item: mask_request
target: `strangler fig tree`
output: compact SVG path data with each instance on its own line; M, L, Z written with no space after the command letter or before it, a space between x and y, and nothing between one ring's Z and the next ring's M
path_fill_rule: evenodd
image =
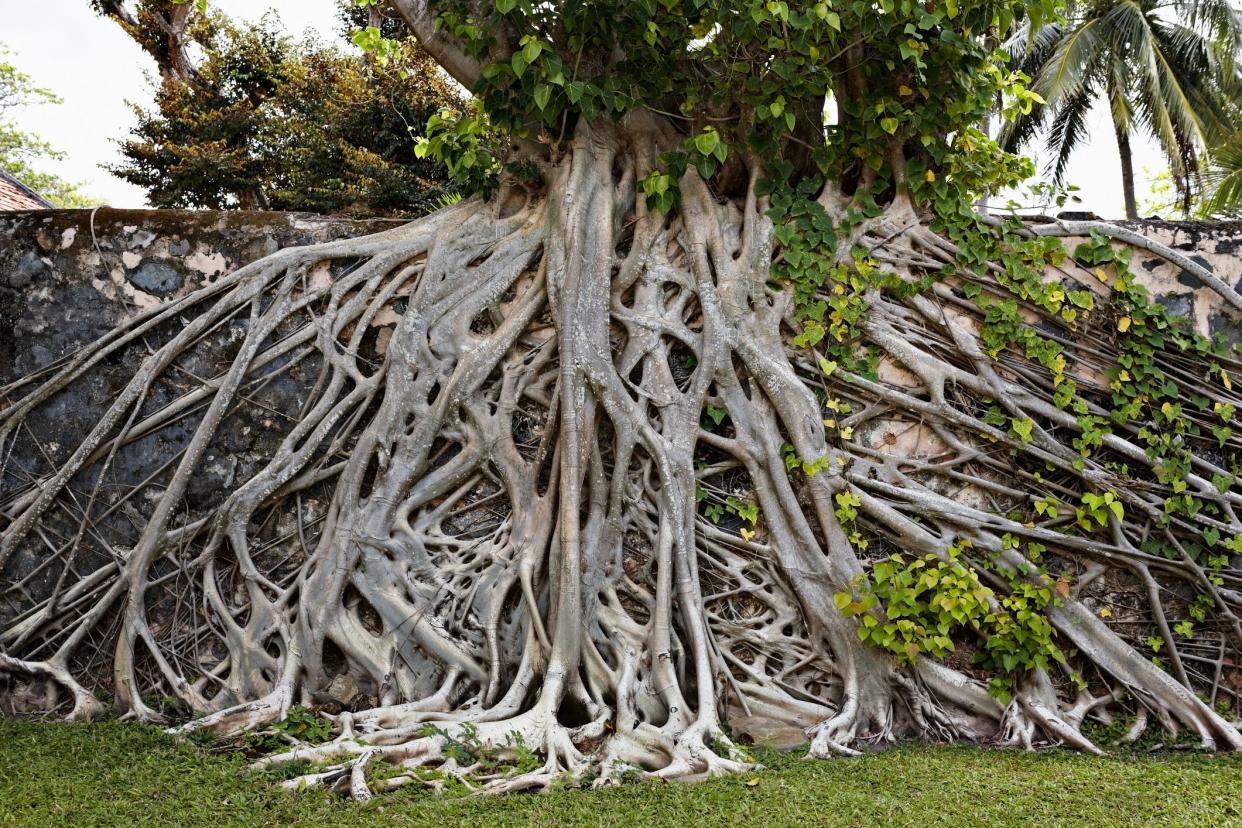
M811 756L826 757L901 738L1068 745L1095 753L1088 719L1189 733L1208 750L1242 748L1234 723L1242 580L1229 558L1242 550L1234 357L1152 300L1128 267L1134 249L1166 258L1202 281L1234 313L1242 297L1202 266L1127 229L1095 222L1029 222L979 213L974 204L1030 175L1031 162L1002 153L981 127L995 109L1009 116L1037 102L998 50L1015 26L1055 19L1054 0L599 0L393 0L424 49L475 97L475 110L436 118L418 147L479 194L410 224L367 237L283 250L128 318L96 342L1 390L0 567L4 567L0 670L47 687L49 702L76 719L102 711L97 691L129 719L160 721L153 694L197 715L179 731L260 731L350 688L348 708L326 706L333 737L321 745L302 738L261 763L319 762L295 784L329 784L366 799L373 788L438 783L425 766L504 790L545 787L566 772L607 783L629 769L685 778L746 767L730 723L758 720L807 728ZM264 389L290 375L307 378L299 410L282 412L279 444L246 479L210 498L185 496L230 419L262 405ZM37 437L41 411L118 359L133 369L74 445L44 446ZM122 460L162 434L190 430L143 478L120 484ZM229 331L226 356L204 369L202 352ZM357 38L383 53L382 35Z

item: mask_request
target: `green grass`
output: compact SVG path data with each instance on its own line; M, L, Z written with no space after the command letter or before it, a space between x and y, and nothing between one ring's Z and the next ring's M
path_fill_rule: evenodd
M639 782L603 792L564 790L549 794L467 799L435 796L410 790L382 796L363 807L317 792L290 795L275 788L273 776L247 772L245 759L235 754L208 754L190 744L179 744L153 729L115 723L84 726L0 720L0 826L188 826L334 826L673 825L688 828L721 825L767 828L786 825L866 826L1135 825L1242 825L1242 758L1184 753L1095 758L1059 751L1038 753L908 745L860 759L814 762L794 757L768 757L768 771L694 784Z

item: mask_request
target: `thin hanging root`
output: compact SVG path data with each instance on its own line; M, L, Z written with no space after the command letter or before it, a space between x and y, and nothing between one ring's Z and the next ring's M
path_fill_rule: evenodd
M1167 536L1184 549L1181 561L1143 552L1167 495L1134 427L1117 427L1086 463L1072 444L1083 426L1055 404L1046 370L1012 349L990 358L977 335L980 311L944 282L917 296L872 289L860 335L882 361L875 375L823 371L802 351L788 349L792 296L768 283L774 241L765 201L754 193L722 201L689 172L676 215L651 212L635 188L671 137L647 123L642 140L583 124L540 191L506 190L490 205L472 200L384 235L279 253L109 335L22 389L0 412L0 559L9 589L0 608L0 671L71 694L60 710L80 719L103 712L91 691L109 670L117 713L147 720L159 715L144 698L166 694L199 715L174 733L318 730L326 720L333 733L257 760L260 767L306 761L318 766L286 786L325 786L360 800L408 784L497 792L546 788L566 774L611 785L633 771L663 778L695 778L756 767L724 732L750 725L806 732L813 757L850 756L900 737L1097 749L1082 725L1137 703L1132 742L1154 717L1168 730L1186 729L1217 750L1242 747L1237 729L1195 695L1229 692L1221 673L1238 658L1242 581L1226 570L1211 575L1183 548L1201 531L1238 534L1242 492L1217 490L1213 455L1196 456L1188 481L1215 512L1171 521ZM954 544L984 581L1003 591L997 561L1060 597L1048 616L1061 647L1078 651L1064 672L1017 675L1014 701L1002 708L981 677L920 657L907 666L862 641L834 598L865 573L868 559L896 552L945 557ZM856 230L856 245L910 281L957 267L957 251L900 203ZM47 403L109 359L138 365L79 444L56 456L38 443L36 419ZM281 428L262 464L229 491L187 498L208 457L232 452L229 422L257 411ZM1126 516L1096 534L1067 534L1064 523L1010 518L1048 497L1064 503L1105 487L1123 496ZM1087 325L1066 368L1084 385L1117 357L1110 337ZM1105 620L1103 584L1139 574L1145 605L1116 629ZM1187 601L1209 602L1216 651L1168 632ZM132 481L126 475L142 440L161 440L182 429L182 452ZM1149 619L1178 674L1157 669L1134 634ZM296 369L307 373L296 406L264 394ZM1198 377L1203 368L1170 351L1155 356L1169 376ZM994 267L955 275L1003 295ZM1031 427L1028 441L995 424L990 406ZM35 560L52 593L13 568ZM1224 405L1242 401L1196 381L1195 390ZM1017 547L1043 546L1045 577ZM299 706L353 708L311 720ZM848 206L828 190L821 201L839 215ZM1120 485L1119 464L1127 464L1136 485ZM963 649L987 644L960 633ZM857 515L838 513L847 493Z

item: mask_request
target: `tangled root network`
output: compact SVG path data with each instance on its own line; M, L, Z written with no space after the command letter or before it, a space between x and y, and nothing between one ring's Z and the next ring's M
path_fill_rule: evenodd
M628 771L687 778L741 770L751 761L729 734L739 718L806 730L812 756L846 755L901 737L1097 749L1083 723L1125 716L1136 739L1147 725L1193 734L1207 749L1242 748L1238 729L1217 710L1237 698L1228 679L1241 638L1239 577L1140 550L1149 532L1165 532L1174 544L1210 526L1237 533L1242 490L1213 487L1214 461L1199 453L1186 479L1215 514L1154 528L1166 491L1132 432L1118 426L1087 463L1075 463L1076 419L1052 403L1048 372L1011 348L992 358L978 340L978 306L963 299L952 272L920 292L871 291L862 331L885 369L869 377L841 369L827 376L807 349L794 347L790 292L770 279L774 232L762 197L720 198L690 173L675 214L648 210L635 185L656 163L644 142L582 130L538 190L510 184L491 202L469 200L380 235L279 251L191 293L128 319L99 340L0 392L0 671L75 720L113 709L138 722L166 721L155 696L194 716L177 733L266 731L306 706L331 727L324 742L294 736L259 763L311 762L295 785L324 784L366 799L373 789L458 780L491 792L545 787L566 772L604 785ZM1011 537L1046 548L1044 587L1061 588L1046 615L1067 661L1017 674L1002 704L970 657L967 636L949 659L899 658L860 639L858 622L834 601L881 556L947 556L950 546L997 591L994 560L1034 574ZM265 389L292 376L307 378L300 411L269 412L285 429L252 475L206 501L185 496L229 420L263 407ZM861 249L908 282L956 268L958 250L902 202L857 228L841 249ZM75 446L45 447L31 426L50 403L120 359L133 371ZM1071 502L1093 485L1118 492L1125 512L1088 538L1026 517L1039 490ZM117 485L119 457L189 423L189 436L143 481ZM1109 338L1087 326L1075 334L1069 371L1086 387L1118 356ZM1199 593L1211 596L1211 618L1191 641L1169 634L1169 614ZM1028 442L983 419L991 405L1034 425ZM1153 357L1170 376L1201 375L1188 356L1171 351ZM234 333L225 359L204 368L200 349L224 330ZM704 507L732 496L759 515L748 522ZM936 442L937 454L916 454L897 436L913 430ZM826 429L826 399L847 401L850 413ZM1098 610L1106 590L1134 598L1110 614ZM837 512L842 492L857 506L849 527ZM377 319L400 316L385 342L376 338ZM1083 233L1083 228L1034 224L1024 232ZM1142 641L1163 638L1159 665ZM787 458L824 459L809 472Z

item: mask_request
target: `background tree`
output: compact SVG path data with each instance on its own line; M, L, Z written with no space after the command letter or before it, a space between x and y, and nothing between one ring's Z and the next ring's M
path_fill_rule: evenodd
M154 60L162 79L185 82L193 79L196 73L191 53L195 38L192 27L204 17L204 3L187 0L90 0L91 8L98 14L114 21Z
M1171 173L1163 171L1151 175L1151 198L1142 208L1149 215L1173 215L1179 213L1187 218L1228 219L1242 215L1242 138L1235 134L1223 136L1213 143L1203 164L1202 174L1189 193L1179 192Z
M1225 88L1230 99L1229 116L1223 127L1213 138L1200 193L1199 213L1206 216L1229 217L1242 216L1242 53L1237 53L1228 64L1229 80Z
M1236 59L1239 55L1225 62L1226 83L1221 87L1227 102L1227 117L1209 135L1200 175L1188 180L1177 181L1170 171L1163 170L1151 175L1151 199L1145 207L1151 214L1181 214L1187 218L1231 218L1242 214L1242 135L1237 126L1242 123L1242 73Z
M133 318L39 374L6 386L0 414L0 572L22 560L39 571L5 594L0 669L50 683L74 718L100 711L88 668L104 657L115 710L139 721L160 720L147 694L165 692L199 715L180 729L230 734L272 727L295 743L258 761L314 769L289 783L332 785L367 800L372 791L467 776L495 791L548 787L565 775L613 783L632 770L685 778L750 767L726 727L738 715L809 729L812 756L848 755L898 737L1064 745L1098 753L1087 720L1125 718L1130 740L1151 726L1190 735L1205 749L1242 750L1234 669L1242 656L1242 576L1229 564L1242 549L1238 359L1154 302L1129 268L1134 248L1164 257L1242 313L1242 295L1181 253L1105 222L1038 222L977 214L974 203L1031 175L1031 162L1006 154L978 128L999 94L1009 118L1038 101L995 48L1026 17L1037 32L1059 12L1052 0L890 0L793 4L778 0L394 0L422 47L480 102L470 113L431 119L417 150L486 194L377 235L278 252ZM282 439L234 488L188 496L200 466L230 450L219 426L244 406L261 412ZM77 446L42 435L40 413L101 362L137 361ZM294 413L266 396L285 371L313 378ZM357 689L352 710L305 711L343 685ZM179 449L171 460L138 453L164 436ZM934 451L911 451L899 434L933 440Z
M1050 166L1055 184L1063 183L1069 159L1085 137L1088 112L1100 100L1108 105L1118 147L1126 218L1137 219L1131 137L1143 131L1155 137L1162 149L1184 201L1188 201L1199 161L1228 116L1227 69L1242 43L1242 15L1229 0L1195 0L1168 5L1151 0L1100 0L1070 4L1067 18L1036 29L1024 28L1009 47L1019 56L1018 67L1034 79L1031 87L1047 101L1007 126L1001 141L1011 151L1030 141L1042 127L1048 126L1047 148L1054 155Z
M414 156L414 141L428 119L443 108L463 106L459 92L411 42L396 44L380 58L364 58L312 41L296 43L282 34L273 20L238 26L219 16L199 17L185 30L205 57L189 71L163 71L153 111L135 110L139 119L132 138L121 143L124 162L110 169L114 174L146 189L150 203L157 207L252 208L362 214L406 214L427 212L453 191L441 163ZM134 29L135 38L164 61L166 38L146 36L153 27L162 35L163 29L153 23Z
M55 175L40 170L41 163L63 159L64 154L39 137L21 128L21 111L30 106L61 104L61 99L48 89L38 87L30 76L18 69L11 59L11 54L0 44L0 168L37 192L53 204L60 207L79 207L90 206L98 202L81 192L80 186Z

